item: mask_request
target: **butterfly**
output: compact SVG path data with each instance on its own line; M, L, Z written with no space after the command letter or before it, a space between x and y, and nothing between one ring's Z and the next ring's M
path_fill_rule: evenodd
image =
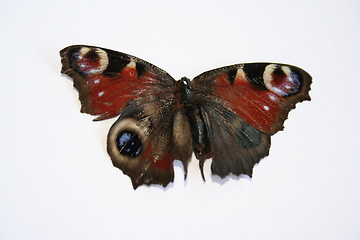
M311 99L309 94L312 78L308 73L297 67L285 64L271 63L255 63L237 64L219 68L205 72L190 80L184 77L177 81L166 72L150 63L130 55L99 47L80 45L68 46L60 51L62 66L61 72L73 79L74 86L78 91L81 104L81 112L97 116L93 121L98 121L120 116L112 126L107 137L107 150L114 166L130 177L134 189L141 185L159 184L165 187L174 180L173 160L180 160L184 167L184 175L187 176L187 167L193 152L199 161L200 172L204 180L203 168L205 160L212 158L211 172L223 178L230 174L238 175L245 174L251 177L254 165L269 154L270 136L281 130L290 110L294 109L296 103Z

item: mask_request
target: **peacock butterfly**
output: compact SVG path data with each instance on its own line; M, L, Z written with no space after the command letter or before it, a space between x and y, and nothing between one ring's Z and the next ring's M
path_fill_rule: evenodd
M203 164L206 159L212 158L211 172L223 178L231 173L236 175L245 174L251 177L253 166L269 154L270 136L281 130L290 110L294 108L296 103L310 99L309 93L312 80L310 75L300 68L286 64L268 63L256 63L238 64L219 68L202 73L191 81L186 76L176 81L165 71L137 57L107 49L92 46L74 45L61 50L62 72L73 79L74 87L78 90L81 103L81 112L98 116L93 120L97 121L120 116L110 129L107 140L107 150L114 165L131 178L134 190L141 185L160 184L165 187L174 180L173 162L176 158L183 163L185 178L187 174L187 166L193 151L198 161L203 179Z

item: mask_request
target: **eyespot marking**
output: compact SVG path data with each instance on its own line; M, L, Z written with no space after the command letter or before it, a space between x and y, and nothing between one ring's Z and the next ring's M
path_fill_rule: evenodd
M70 54L70 58L71 66L78 72L82 74L87 75L99 74L101 73L107 68L109 61L107 54L103 49L97 48L81 47L80 49L76 49L71 53Z
M275 64L270 64L266 66L263 75L264 83L267 89L272 92L283 97L295 94L299 92L301 83L300 76L294 72L287 66L282 66Z
M139 155L141 153L142 149L142 145L140 137L135 133L131 131L125 130L121 132L120 132L116 139L117 147L118 150L120 154L125 155L131 157L135 157Z

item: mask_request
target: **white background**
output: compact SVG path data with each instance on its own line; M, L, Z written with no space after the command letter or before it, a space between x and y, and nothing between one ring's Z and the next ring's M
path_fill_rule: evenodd
M2 0L0 4L0 79L1 83L0 154L0 239L270 239L360 239L360 173L359 144L360 42L360 2L356 0L324 0L284 1L280 0L216 1L106 1L72 1L36 1ZM164 189L160 187L141 187L134 192L129 178L113 167L106 152L106 134L114 119L92 123L93 117L79 113L80 105L71 81L60 74L59 50L71 44L85 44L101 46L138 56L166 70L176 79L185 76L192 78L206 70L235 63L261 61L281 62L296 65L306 70L313 76L312 101L297 105L285 123L285 130L272 137L271 155L255 166L253 179L233 177L221 180L210 175L210 159L205 166L206 183L202 182L196 159L191 162L187 181L183 182L183 169L175 162L175 183Z

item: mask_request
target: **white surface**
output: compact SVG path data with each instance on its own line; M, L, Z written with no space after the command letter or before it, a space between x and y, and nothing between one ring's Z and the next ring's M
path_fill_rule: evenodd
M360 239L360 211L359 110L360 2L356 0L290 1L162 1L26 1L6 0L1 2L0 15L1 126L0 161L0 239L239 239ZM93 123L93 117L79 113L80 105L70 80L60 75L59 49L73 44L91 44L129 53L151 62L167 71L175 78L186 76L191 78L209 69L241 62L268 61L288 63L304 68L313 76L312 101L300 104L290 114L283 131L273 137L270 155L255 167L253 179L231 177L224 182L210 176L210 160L205 165L207 182L203 184L195 158L190 165L188 179L184 184L182 167L175 163L176 179L165 191L160 187L140 187L137 191L133 190L129 178L113 167L106 152L106 133L115 119Z

